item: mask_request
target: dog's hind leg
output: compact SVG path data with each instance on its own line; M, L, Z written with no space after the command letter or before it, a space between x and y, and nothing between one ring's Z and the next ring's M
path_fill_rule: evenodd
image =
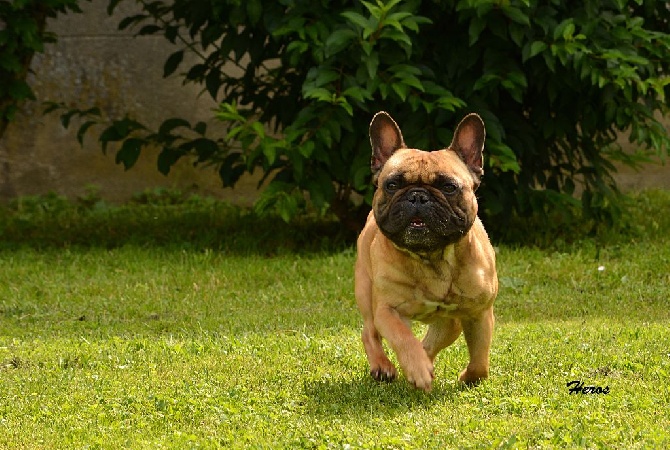
M471 320L463 320L462 324L464 335L468 348L470 359L469 363L465 370L459 375L459 380L464 383L470 385L476 384L483 379L487 378L489 373L489 356L495 319L492 306L479 316Z

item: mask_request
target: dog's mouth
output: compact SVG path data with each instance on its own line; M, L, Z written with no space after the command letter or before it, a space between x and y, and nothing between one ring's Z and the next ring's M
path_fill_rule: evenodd
M418 217L413 217L410 221L410 227L416 229L425 229L427 226L423 219L422 219Z

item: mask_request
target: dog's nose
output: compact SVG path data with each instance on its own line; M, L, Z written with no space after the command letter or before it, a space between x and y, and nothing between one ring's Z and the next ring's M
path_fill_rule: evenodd
M427 204L430 200L428 193L425 189L417 188L409 191L407 195L409 201L413 204Z

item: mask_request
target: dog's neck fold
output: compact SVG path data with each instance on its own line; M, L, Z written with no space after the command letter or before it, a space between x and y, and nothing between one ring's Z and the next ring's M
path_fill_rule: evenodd
M438 261L444 261L449 259L448 257L453 254L456 244L457 243L450 244L443 248L438 249L434 251L428 252L415 252L399 246L394 242L390 241L394 248L402 253L407 255L414 259L422 262L427 264Z

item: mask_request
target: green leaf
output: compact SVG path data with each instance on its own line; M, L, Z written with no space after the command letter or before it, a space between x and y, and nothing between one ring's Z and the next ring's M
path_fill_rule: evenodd
M377 18L373 17L371 17L369 21L369 23L367 27L363 29L363 33L362 36L364 40L369 40L374 41L374 39L369 39L379 30L384 28L380 26L379 27L379 22Z
M465 101L452 95L448 95L450 96L440 97L436 103L439 108L445 110L452 112L465 107L466 105Z
M567 40L571 40L573 38L574 30L575 32L575 27L574 23L568 23L563 30L562 35L563 39Z
M378 1L379 7L373 4L364 0L361 0L360 3L367 8L373 18L374 17L378 19L382 17L383 11L387 11L394 6L395 3L397 3L397 0L391 0L390 4L385 5L384 9L381 8L382 4Z
M402 82L403 83L407 85L415 88L422 92L425 90L423 85L421 81L415 76L410 74L402 74L404 75L398 77Z
M529 59L537 55L547 49L548 47L544 42L540 41L534 41L530 46L530 51L528 56L528 60Z
M402 23L400 22L405 19L412 16L414 14L404 11L406 12L398 12L392 13L386 16L382 23L385 26L391 26L395 28L399 31L404 32Z
M482 31L486 28L486 18L482 17L476 17L471 20L468 30L469 38L469 45L471 46L475 44L478 40L480 36Z
M288 44L286 51L289 53L294 52L295 52L299 54L306 52L310 48L308 43L301 41L294 41Z
M393 9L396 5L400 5L404 0L388 0L384 2L382 2L379 0L377 0L377 3L381 6L383 3L383 10L385 11L389 11Z
M222 84L221 74L218 69L211 69L205 78L205 86L208 92L212 99L217 100L219 90Z
M548 52L543 52L542 55L544 59L546 65L551 72L555 72L556 71L555 64L555 60L553 56Z
M321 143L327 148L330 148L333 144L333 142L331 134L328 128L322 126L318 129L316 131L315 135L317 140Z
M513 71L508 73L507 75L507 79L511 81L514 85L526 88L528 86L526 77L523 71L517 70L518 71Z
M263 145L262 148L263 155L264 155L267 161L267 163L271 166L274 164L277 156L277 152L275 147L271 145Z
M565 32L567 28L570 32L570 36L575 30L574 23L574 18L569 18L564 20L559 24L558 24L554 30L553 35L554 40L557 40L562 37L565 39Z
M385 28L381 33L379 37L381 39L386 39L398 42L407 46L411 49L412 42L409 36L405 33L396 29ZM408 53L408 58L410 55Z
M75 109L74 109L67 112L60 117L61 125L66 129L68 128L72 117L77 114L79 113L79 111Z
M148 35L152 35L162 30L161 26L155 25L145 25L145 26L141 28L137 34L141 36Z
M360 14L354 11L346 11L340 14L340 15L345 18L351 23L363 29L368 28L369 24L369 20Z
M367 164L364 166L359 166L355 171L352 178L352 182L354 187L354 189L361 190L365 189L369 183L370 173L370 169Z
M103 154L106 153L107 146L109 142L113 142L118 141L124 138L126 136L121 136L118 132L114 127L115 126L111 126L107 128L100 134L99 139L102 148Z
M106 10L108 15L110 16L113 14L116 7L122 0L110 0L109 2Z
M312 155L314 151L315 147L315 145L313 141L305 141L305 142L301 144L298 148L299 151L301 155L305 158L310 158Z
M517 47L523 48L526 37L528 31L528 27L516 24L509 24L509 33L512 40Z
M197 123L196 124L193 128L193 130L197 133L201 135L205 135L207 128L207 123L202 121L201 121Z
M522 25L529 26L530 24L530 20L527 14L520 9L515 7L507 6L503 6L502 10L505 15L513 21Z
M112 125L104 130L99 137L99 141L101 142L103 153L106 151L107 144L110 142L114 142L122 140L129 136L134 131L142 129L146 129L143 125L127 117L126 118L113 122Z
M245 0L246 6L247 14L252 25L256 25L262 17L263 11L262 2L259 0Z
M232 153L226 156L220 166L218 172L220 180L221 179L223 187L232 187L246 170L243 164L240 164L241 157L241 153Z
M168 175L172 167L180 158L182 156L181 153L174 149L166 146L159 154L157 160L157 167L160 173L164 175Z
M352 98L360 102L364 102L367 100L372 100L373 98L372 94L366 90L362 88L357 86L352 87L348 88L342 92L342 96Z
M485 88L491 88L491 87L499 84L502 78L498 74L492 73L488 73L479 78L475 83L472 89L473 91L477 91L481 90Z
M340 74L333 70L324 68L313 72L311 72L315 75L313 79L315 87L321 87L327 85L336 80L340 79Z
M349 104L349 103L345 97L339 96L336 100L336 102L339 106L343 108L349 116L353 116L353 108L351 104Z
M325 45L325 49L326 57L330 57L337 54L349 46L351 41L358 36L356 32L348 28L344 29L337 30L330 34L326 40Z
M231 122L244 122L245 118L239 112L235 103L236 102L225 102L220 104L216 116L219 120Z
M510 147L495 140L491 139L487 145L488 153L491 159L491 166L496 167L503 172L510 172L519 173L520 169L519 163L514 152Z
M25 82L21 80L16 80L9 85L8 91L12 99L18 100L20 101L28 99L34 100L35 96L32 90L29 85Z
M172 118L164 121L159 128L158 134L164 136L169 135L175 128L182 127L190 128L190 124L187 120L180 118Z
M374 79L376 76L379 63L379 53L371 53L370 55L364 58L364 63L367 70L368 76L370 79Z
M170 43L175 44L179 35L179 27L175 26L167 26L165 27L165 31L164 33L165 37Z
M335 193L332 182L332 177L322 169L318 169L314 177L305 180L305 184L311 200L317 209L321 209L328 202L332 199Z
M198 162L203 162L211 160L213 156L219 153L220 149L217 143L211 139L203 138L197 138L189 143L198 155Z
M4 69L9 72L14 72L16 73L21 71L23 67L21 62L18 57L7 52L2 52L2 57L0 60L0 68Z
M43 113L46 114L62 109L66 109L65 105L61 103L50 101L46 101L48 102L44 102L45 109L44 109Z
M166 61L164 65L163 74L164 79L174 73L183 60L184 54L184 50L180 50L171 54Z
M316 100L328 102L332 102L333 94L327 89L322 87L306 86L303 89L303 94L305 98L311 98Z
M196 64L190 68L185 77L186 80L195 81L201 81L208 69L208 66L205 64Z
M329 121L325 123L325 127L327 127L331 135L335 142L340 142L342 138L342 127L340 123L336 121Z
M256 136L262 139L265 137L265 129L263 123L262 123L258 121L251 122L251 126Z
M120 21L118 26L118 30L124 30L150 17L149 15L143 14L139 14L126 17Z
M117 164L122 163L126 171L133 167L138 159L145 141L139 138L130 138L125 140L122 146L119 150L116 155L115 161Z
M393 83L392 82L391 87L396 94L397 94L401 101L405 101L409 92L409 88L406 84L398 83Z
M92 120L91 120L84 122L80 127L76 136L77 140L82 147L83 145L83 140L86 133L90 127L97 124L97 122Z
M426 17L417 15L412 15L402 21L403 26L408 29L415 32L419 32L419 25L426 24L432 24L433 22L432 20Z

